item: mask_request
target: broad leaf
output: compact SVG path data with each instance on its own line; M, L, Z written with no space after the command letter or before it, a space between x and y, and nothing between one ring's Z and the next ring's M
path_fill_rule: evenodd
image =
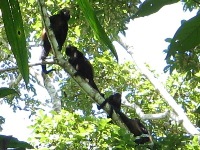
M2 87L4 88L0 88L0 98L2 98L8 95L13 94L18 94L15 90L8 88Z
M163 6L175 3L179 1L180 0L147 0L145 1L141 4L137 13L136 12L136 17L142 17L150 15L160 10Z
M96 37L97 37L99 41L106 45L112 52L118 61L118 57L115 49L111 41L107 35L105 31L98 20L93 9L92 8L88 0L79 0L77 1L84 14L86 19L93 31Z
M2 0L0 7L2 11L2 15L7 38L11 47L11 49L15 57L20 71L26 84L28 84L29 80L29 76L28 59L27 51L26 46L26 42L23 25L22 18L18 1L16 0Z
M22 141L20 141L16 138L11 136L1 135L0 136L0 144L1 142L0 147L0 149L4 147L5 149L5 147L8 148L19 148L17 149L22 148L20 149L30 148L30 149L34 147L32 146L26 142Z
M169 47L168 53L166 58L168 58L176 53L176 51L183 52L184 52L191 49L195 48L196 46L200 44L200 14L198 14L198 15L194 17L189 20L184 22L179 28L175 34L173 38Z

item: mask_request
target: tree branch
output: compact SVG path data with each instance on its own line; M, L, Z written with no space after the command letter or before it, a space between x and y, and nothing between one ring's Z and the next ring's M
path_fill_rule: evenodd
M42 15L42 17L45 27L50 42L52 46L52 48L56 54L57 55L53 55L56 56L57 64L64 68L65 72L67 72L81 88L97 103L100 104L105 100L100 94L100 93L93 89L85 80L78 76L74 76L74 75L76 72L74 68L70 65L68 61L65 60L61 54L57 49L58 46L54 35L53 34L53 32L48 29L50 28L48 28L50 24L49 19L46 12L45 4L43 0L38 0L39 7ZM121 120L119 116L115 113L113 113L113 115L112 120L119 126L128 130L127 126L124 125ZM110 111L110 107L107 103L106 106L105 105L104 109L108 114ZM48 33L49 34L51 34L52 36L49 37Z
M61 110L61 103L60 99L58 95L58 91L56 89L54 85L56 85L51 83L53 82L50 77L45 75L44 80L44 85L47 90L47 91L49 94L51 98L52 106L53 110L57 112L60 112Z
M137 114L142 120L146 120L151 119L153 120L160 119L164 118L170 115L170 111L168 110L166 110L166 111L162 113L152 114L145 114L139 106L134 103L130 104L129 102L126 102L125 106L129 107L135 110Z
M28 66L31 67L44 64L54 64L57 62L53 61L48 62L44 61L46 62L41 62L29 64ZM19 68L17 66L15 67L10 68L0 69L0 73L11 71L16 70Z
M168 117L170 118L179 124L182 123L182 120L172 111L167 110L162 113L152 114L145 114L139 106L134 103L130 104L129 102L126 102L126 104L123 104L124 106L129 107L136 111L136 114L143 120L155 120L164 118Z
M184 128L185 128L187 132L193 135L200 135L200 133L190 121L186 115L183 110L176 102L173 98L167 91L164 87L152 74L145 66L144 64L136 62L132 53L133 49L129 46L124 43L121 39L118 39L118 43L129 53L132 58L143 75L147 77L147 78L152 84L155 88L160 94L163 98L169 105L178 116L181 121L182 119L182 124Z
M99 104L101 104L104 100L104 98L95 90L88 84L85 80L78 76L74 76L75 72L76 73L75 69L71 66L67 60L66 61L58 50L57 53L57 60L58 65L60 65L63 69L64 67L65 72L67 72L81 88L94 100ZM53 49L57 48L57 42L54 35L52 31L48 28L50 24L49 19L47 15L47 11L45 7L44 7L45 5L44 0L38 0L39 7L41 12L43 21L46 29L47 35L50 33L53 36L48 37ZM117 115L115 113L115 119L114 121L118 122L119 125L121 123L117 120L119 120ZM104 107L108 113L109 111L109 107L107 106L108 107ZM124 125L121 126L125 127Z
M41 14L42 21L45 28L45 29L49 42L50 43L53 54L55 57L56 58L57 58L58 48L58 44L54 34L51 28L50 27L50 21L49 17L47 13L47 11L45 7L45 3L44 0L38 0L39 7Z

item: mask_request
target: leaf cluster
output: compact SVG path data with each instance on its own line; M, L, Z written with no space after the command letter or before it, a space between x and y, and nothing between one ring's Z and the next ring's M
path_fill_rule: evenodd
M34 133L29 140L31 141L33 145L39 149L55 149L59 150L66 149L107 149L108 147L116 149L128 149L135 145L133 141L135 139L129 134L125 132L125 130L118 127L109 123L108 124L109 120L101 119L97 119L93 117L89 117L81 116L75 113L70 113L67 111L62 110L59 114L53 111L48 115L41 111L31 127L34 131Z
M62 107L63 109L60 114L53 112L47 115L41 111L34 123L31 127L34 131L34 135L30 139L34 145L44 149L104 149L108 148L119 149L130 149L135 147L132 135L125 132L125 130L108 123L108 119L96 119L88 116L97 113L93 107L93 102L67 74L62 73L63 77L58 77L60 71L53 74L58 83L61 91ZM146 113L159 113L164 111L169 108L160 95L146 78L136 69L135 65L129 62L118 65L111 54L103 44L99 42L97 37L92 30L83 11L76 1L69 0L65 1L60 0L56 1L47 0L46 3L50 15L54 14L62 8L69 7L72 17L69 23L69 30L67 42L64 47L69 44L76 45L90 59L95 71L95 82L99 88L106 97L115 92L122 92L126 91L126 99L130 104L135 103ZM170 65L165 68L171 72L176 69L177 72L186 73L186 77L176 73L168 79L166 87L170 93L184 109L187 114L195 125L200 127L199 114L199 74L199 33L199 14L193 18L185 22L177 31L170 43L167 62ZM135 15L137 8L138 0L132 0L119 1L113 0L104 0L100 2L95 0L91 0L90 2L100 23L111 40L117 39L118 32L124 33L126 26L125 24L129 22L131 18L149 15L156 12L164 6L178 1L146 0L140 7L137 15ZM197 148L198 142L197 138L189 136L178 123L167 117L162 119L145 121L146 125L154 139L155 143L155 149L177 149L184 148L188 149ZM20 0L21 13L24 25L24 30L28 44L29 51L32 46L36 46L40 45L40 35L42 31L42 23L36 1L30 1ZM37 94L39 93L36 84L40 84L34 75L30 75L30 84L26 87L30 92L25 91L25 84L21 82L14 84L14 90L22 92L21 97L18 97L13 100L14 96L6 97L8 103L16 108L35 111L39 106L41 109L42 102L38 100ZM2 68L14 66L16 63L12 54L9 50L9 46L4 43L8 42L6 38L4 29L0 27L0 31L4 34L0 38L2 49L0 57ZM14 80L19 76L19 72L13 71L0 74L1 79L7 82ZM131 118L138 117L135 111L132 107L123 106L122 111ZM198 7L194 1L186 0L184 5L191 9ZM18 103L23 101L24 107L19 107ZM78 115L73 112L79 112L83 115ZM10 89L6 89L6 92L10 92ZM188 81L185 79L192 79L196 79ZM0 22L2 25L2 18ZM47 99L43 97L44 101Z
M200 16L198 13L196 16L187 21L184 21L177 31L174 36L170 41L170 44L167 51L167 55L166 60L168 64L165 68L165 72L169 70L171 74L173 70L175 70L180 73L186 73L186 79L189 80L196 80L196 82L199 82L200 80L199 76L197 76L197 73L199 73L200 66L200 62L199 58L200 54L200 33Z

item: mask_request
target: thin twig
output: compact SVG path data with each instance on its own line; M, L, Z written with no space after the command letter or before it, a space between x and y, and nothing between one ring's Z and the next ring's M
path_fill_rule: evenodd
M44 64L56 64L56 62L54 61L47 62L45 61L46 62L40 62L27 65L30 67L41 65ZM0 69L0 73L6 72L9 71L17 70L19 68L16 66L11 68Z

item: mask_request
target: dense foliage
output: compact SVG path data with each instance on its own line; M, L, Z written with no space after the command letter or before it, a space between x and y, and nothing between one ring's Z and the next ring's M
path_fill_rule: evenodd
M57 71L43 78L41 74L37 69L40 67L30 67L29 84L27 84L21 79L24 78L16 67L16 60L18 65L19 63L10 47L7 34L4 26L6 26L1 13L0 18L0 32L2 36L0 38L0 82L2 86L0 87L0 98L4 97L3 102L8 104L15 110L30 111L30 116L34 120L31 129L33 133L28 141L36 148L47 149L141 149L152 146L146 145L135 146L133 134L128 133L125 129L110 123L103 112L96 109L96 104L64 70L57 65L52 65ZM123 102L122 111L131 118L140 118L133 105L134 104L140 107L145 114L157 114L169 110L173 112L172 108L167 104L159 92L151 83L137 68L133 62L126 62L122 64L118 64L114 52L106 47L106 44L99 39L97 34L92 28L88 22L83 10L77 1L68 0L64 1L59 0L55 1L47 0L45 3L49 14L52 15L62 8L67 7L70 11L71 18L69 22L69 29L68 36L63 48L70 44L77 46L89 59L94 68L95 76L94 80L98 87L107 97L111 94L117 92L123 93ZM184 110L192 123L195 127L200 128L199 111L199 80L200 75L199 71L200 65L199 54L200 34L200 15L198 14L192 18L184 22L174 35L166 40L170 45L166 51L168 67L166 66L165 71L170 70L171 75L167 80L165 86L169 93ZM95 0L90 0L89 3L93 9L98 20L107 35L111 41L118 40L118 34L121 33L125 35L126 25L132 19L137 17L146 16L156 12L166 5L178 2L178 0L156 1L158 0L146 0L143 4L136 0L105 0L101 1ZM188 133L181 125L181 120L175 120L168 116L158 119L150 119L143 121L151 135L154 142L154 149L198 149L199 145L198 140L198 136L194 136ZM32 0L28 1L23 0L19 0L25 35L27 48L29 53L27 57L31 59L36 52L39 53L40 37L43 27L41 19L41 13L38 7L38 3ZM60 112L53 111L49 112L36 110L40 109L53 109L54 101L43 85L44 79L50 78L56 92L62 108ZM182 0L184 10L188 9L191 11L194 9L199 9L199 5L198 1L192 0ZM66 58L63 50L61 54ZM159 76L152 71L155 77ZM20 59L21 63L27 63ZM3 88L2 87L8 87L13 89ZM96 23L92 19L91 23ZM128 102L131 106L126 105Z

